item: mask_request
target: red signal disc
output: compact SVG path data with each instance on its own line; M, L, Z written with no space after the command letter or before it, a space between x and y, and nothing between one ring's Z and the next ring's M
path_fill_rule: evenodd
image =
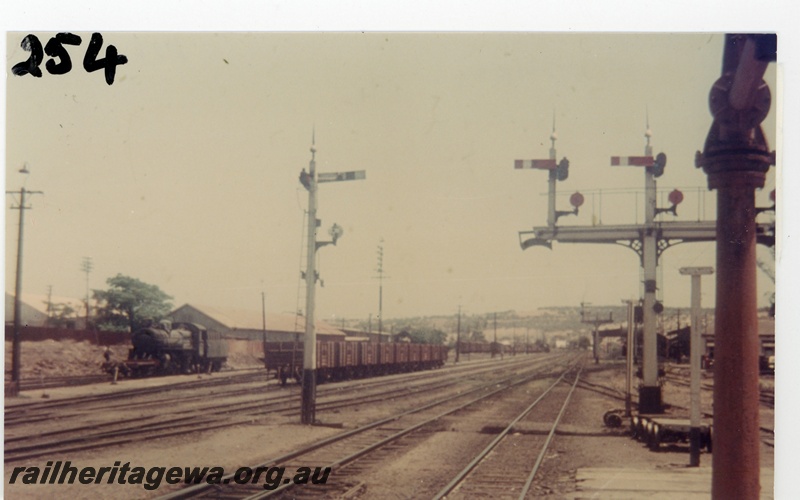
M677 205L681 203L683 200L683 196L682 192L677 189L675 189L669 194L668 198L669 202L673 205Z

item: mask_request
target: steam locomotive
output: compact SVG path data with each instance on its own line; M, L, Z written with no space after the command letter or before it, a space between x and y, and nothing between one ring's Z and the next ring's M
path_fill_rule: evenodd
M157 375L196 373L207 373L220 370L227 360L228 346L220 333L210 332L201 325L193 323L175 323L163 322L158 325L140 329L131 334L132 347L129 351L128 359L120 363L107 363L106 371L116 370L124 376L139 377Z

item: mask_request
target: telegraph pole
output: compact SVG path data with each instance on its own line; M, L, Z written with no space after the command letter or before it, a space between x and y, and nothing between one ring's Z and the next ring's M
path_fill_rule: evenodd
M762 79L769 63L776 61L777 35L726 35L721 77L712 85L709 101L713 121L702 153L697 152L696 165L703 168L708 177L708 188L717 190L717 237L716 282L714 392L714 450L712 460L712 498L717 499L759 498L760 492L760 470L758 335L756 273L757 213L762 210L755 207L755 188L763 188L769 167L775 163L775 152L769 149L761 124L768 114L771 104L770 89Z
M48 285L48 295L47 310L48 320L52 320L53 314L52 293L52 285Z
M384 252L383 243L383 238L381 238L378 248L378 268L375 270L378 272L379 288L379 303L378 326L378 343L380 344L382 340L382 320L383 316L382 311L382 286L384 277L383 262L383 256ZM380 357L380 347L378 350L378 357Z
M457 326L457 337L456 348L455 363L459 363L460 343L460 337L461 315L461 307L460 304L458 309Z
M91 257L84 257L81 264L81 270L86 273L86 295L85 302L86 310L85 325L85 329L89 330L90 312L89 282L89 277L90 273L93 269L93 265Z
M26 195L43 194L43 191L27 191L24 186L18 191L6 191L6 194L19 194L19 205L10 207L19 211L19 222L17 252L15 289L14 304L14 319L12 349L12 365L11 384L9 390L9 396L18 396L20 387L21 359L21 299L22 277L23 238L24 230L24 210L33 208L26 205ZM26 163L19 172L25 174L29 173Z
M497 343L497 324L496 311L493 316L494 330L493 343L491 351L491 357L494 358L497 350L499 350L499 347Z
M526 327L525 344L525 354L529 354L530 349L529 342L529 327Z
M262 304L262 341L265 345L267 340L266 325L266 321L265 298L265 292L263 291L261 292Z
M320 247L331 244L336 245L337 240L342 236L343 230L338 224L334 224L329 231L332 241L316 241L316 230L321 224L316 215L317 209L317 189L319 183L352 180L365 179L365 171L357 171L338 173L325 173L317 176L315 156L316 152L314 134L312 134L311 158L308 173L304 169L300 175L300 182L309 192L308 208L307 261L305 276L307 290L306 295L306 319L304 341L303 381L301 395L301 423L312 426L315 422L316 378L316 334L314 322L315 288L319 275L315 268L315 262L316 252Z

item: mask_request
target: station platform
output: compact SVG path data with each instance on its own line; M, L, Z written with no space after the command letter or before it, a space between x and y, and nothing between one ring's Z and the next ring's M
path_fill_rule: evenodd
M567 498L574 500L584 499L615 500L651 499L658 500L690 499L707 500L711 497L711 476L712 470L710 465L699 467L676 466L672 468L607 468L595 467L578 469L576 473L577 491L569 494ZM760 483L762 488L760 500L770 500L774 498L773 480L774 474L773 469L762 468Z

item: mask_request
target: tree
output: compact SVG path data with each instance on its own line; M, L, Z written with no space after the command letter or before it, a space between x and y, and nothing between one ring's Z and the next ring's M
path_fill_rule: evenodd
M74 328L74 325L77 319L77 311L70 305L66 303L57 303L55 304L49 304L49 308L50 316L47 322L48 326L56 328L65 328L70 327Z
M420 343L443 344L448 336L444 332L438 329L430 327L404 327L399 335L407 336L412 343Z
M97 321L101 329L123 331L127 330L132 332L149 324L164 318L172 308L171 297L162 291L155 285L148 284L134 278L119 274L107 280L109 290L93 290L93 295L98 304L97 313L98 317Z
M485 342L486 340L485 336L482 330L476 330L473 330L469 333L468 340L472 342Z

